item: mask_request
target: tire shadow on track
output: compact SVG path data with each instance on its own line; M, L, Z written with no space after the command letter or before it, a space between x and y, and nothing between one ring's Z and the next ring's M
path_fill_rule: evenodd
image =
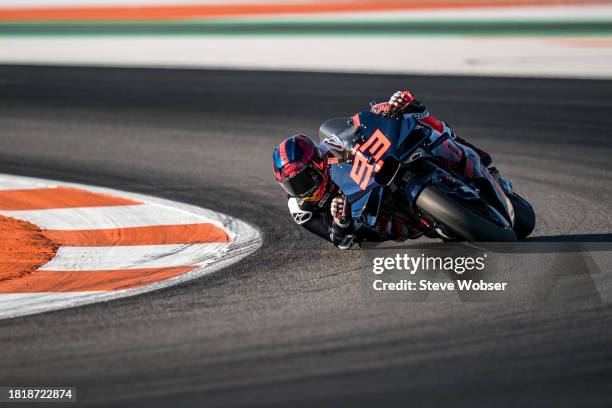
M538 242L557 243L561 242L578 243L589 243L608 242L612 242L612 233L605 233L601 234L567 234L557 235L539 236L527 238L524 242Z

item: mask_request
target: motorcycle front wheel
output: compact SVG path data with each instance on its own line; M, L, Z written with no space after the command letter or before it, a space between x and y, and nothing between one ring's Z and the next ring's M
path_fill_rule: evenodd
M416 205L419 209L428 214L437 221L446 226L460 237L468 241L477 242L512 242L517 240L517 236L512 229L498 225L459 202L435 189L433 186L427 185L421 192L417 198Z
M530 203L516 193L507 196L508 197L514 209L514 214L515 218L514 229L518 239L523 239L530 235L535 226L536 220L534 210Z

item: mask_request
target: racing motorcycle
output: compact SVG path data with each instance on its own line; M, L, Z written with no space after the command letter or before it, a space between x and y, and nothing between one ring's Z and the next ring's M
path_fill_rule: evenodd
M375 228L380 216L393 215L409 220L419 231L428 236L441 238L445 241L506 242L526 238L535 227L535 215L532 206L513 190L512 184L497 173L486 168L475 151L454 141L450 134L438 132L418 121L414 114L406 114L397 119L382 117L365 110L351 117L329 119L319 128L320 148L328 154L332 181L340 188L348 202L357 227Z

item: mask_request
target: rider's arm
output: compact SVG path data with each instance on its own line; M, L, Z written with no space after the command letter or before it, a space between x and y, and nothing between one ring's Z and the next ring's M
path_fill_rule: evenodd
M333 220L330 214L325 210L315 205L308 204L304 203L293 197L288 197L288 207L294 221L298 224L316 235L333 242L331 235L331 231Z
M354 220L351 218L350 205L342 194L340 194L331 201L330 208L330 213L332 220L330 228L330 239L339 249L349 249L356 241Z
M431 118L431 122L436 124L443 123L430 115L425 106L420 101L416 100L413 94L409 90L398 91L393 94L388 102L379 103L371 107L371 112L376 114L388 117L399 117L404 114L409 113L421 114L418 116L424 118L426 117Z
M416 100L413 94L407 90L395 92L391 97L388 102L379 103L371 107L371 112L388 117L398 117L405 113L418 113L425 112L426 108L420 102Z
M380 233L372 229L362 226L357 228L354 220L351 215L350 205L343 195L340 194L332 200L330 207L330 212L332 220L330 231L330 239L339 249L348 249L356 242L368 241L375 242L384 240L384 236Z
M329 205L326 209L306 204L301 205L296 198L289 198L288 203L289 209L295 222L311 232L331 242L340 249L348 249L355 243L365 239L369 241L376 241L380 240L379 235L373 232L362 229L355 231L355 222L351 219L346 222L338 223L334 221L334 218L329 210Z
M415 99L414 95L408 90L398 91L390 98L389 102L376 105L372 108L372 112L390 117L398 117L407 113L414 113L419 122L428 126L441 134L447 134L461 144L472 149L478 154L483 165L489 167L493 161L489 154L463 139L457 136L448 124L438 119L429 113L424 105Z
M342 225L335 223L331 213L326 209L330 208L321 208L317 206L299 202L296 198L290 197L288 200L288 206L291 214L295 222L309 231L333 243L338 247L342 249L347 249L352 246L354 229L352 221Z

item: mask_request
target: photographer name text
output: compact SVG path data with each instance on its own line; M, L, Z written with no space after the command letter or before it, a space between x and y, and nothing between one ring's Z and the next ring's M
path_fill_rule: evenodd
M471 271L484 271L487 254L476 257L453 257L427 256L423 254L419 256L412 256L405 254L397 254L392 257L377 257L373 259L372 272L377 276L389 271L401 271L412 276L421 271L451 271L458 275ZM506 290L507 282L487 282L481 279L477 280L469 279L460 279L444 282L427 279L414 280L402 279L392 282L387 282L382 279L375 279L372 285L373 289L377 291L500 291Z

